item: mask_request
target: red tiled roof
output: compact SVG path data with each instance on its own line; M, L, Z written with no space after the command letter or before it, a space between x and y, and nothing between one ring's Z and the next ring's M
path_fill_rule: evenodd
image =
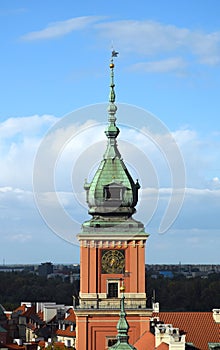
M22 313L22 316L26 317L30 317L31 315L35 313L35 307L33 304L32 306L27 308L25 312Z
M153 334L151 332L147 331L142 334L142 335L137 341L134 345L134 347L138 350L154 350L155 348L155 338ZM160 349L163 350L165 349Z
M9 349L10 350L25 350L27 348L26 345L19 345L15 343L6 343L4 346L4 347ZM37 349L37 346L38 344L34 342L29 343L27 344L29 345L31 349Z
M163 342L157 347L157 350L168 350L169 349L169 345Z
M69 314L65 319L65 320L73 322L77 321L76 320L75 313L73 309L71 308L66 312Z
M26 308L26 306L27 305L23 304L21 305L17 308L14 310L12 311L15 313L21 311L22 313L25 312Z
M66 347L64 343L62 342L55 342L54 344L56 348L65 349L66 349Z
M75 337L76 335L76 334L75 330L71 331L70 328L72 326L67 326L65 330L59 329L56 331L56 333L58 336L69 337Z
M25 348L24 346L19 346L18 344L10 343L11 344L6 344L5 347L9 349L15 350L19 350L17 349L22 350L26 349Z
M35 313L35 306L33 305L29 307L26 306L26 304L23 304L17 308L12 312L15 313L19 313L20 316L29 317L30 317L31 314Z
M220 325L214 321L212 312L161 312L159 313L153 313L153 317L159 317L160 321L162 321L166 324L171 324L175 327L178 328L186 333L186 342L191 343L197 348L203 350L208 350L208 342L220 342Z

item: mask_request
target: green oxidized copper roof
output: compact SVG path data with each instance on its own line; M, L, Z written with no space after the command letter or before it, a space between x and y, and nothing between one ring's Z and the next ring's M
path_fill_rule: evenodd
M103 158L91 182L90 183L86 182L84 186L86 193L87 202L89 207L89 214L93 215L93 218L83 224L83 231L87 230L93 227L98 227L101 225L102 227L113 226L119 223L123 225L126 221L126 231L130 220L130 226L133 226L134 230L144 232L143 224L132 219L132 214L136 212L135 207L138 201L138 191L140 187L138 181L134 182L122 158L117 145L117 137L120 131L116 124L116 115L117 107L115 104L114 63L112 58L117 56L113 50L110 66L110 88L108 112L108 125L105 131L107 138L107 146L103 156Z

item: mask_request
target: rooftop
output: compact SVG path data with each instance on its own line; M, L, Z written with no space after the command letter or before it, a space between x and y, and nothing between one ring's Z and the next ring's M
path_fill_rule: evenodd
M220 340L220 324L218 324L214 321L212 312L160 312L158 313L154 313L152 317L157 317L166 324L171 324L175 327L178 328L186 333L186 343L192 343L197 348L203 350L209 350L208 343L218 343Z

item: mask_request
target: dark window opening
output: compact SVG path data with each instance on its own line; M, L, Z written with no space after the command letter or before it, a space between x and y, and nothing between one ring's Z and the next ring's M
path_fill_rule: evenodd
M118 296L118 283L116 282L111 282L109 283L108 284L108 298L117 298Z
M108 339L107 346L108 344L108 347L112 346L117 343L117 339L115 338L110 338L112 339Z
M105 200L118 200L122 201L123 197L123 190L124 188L120 186L116 185L109 185L104 187L104 196Z

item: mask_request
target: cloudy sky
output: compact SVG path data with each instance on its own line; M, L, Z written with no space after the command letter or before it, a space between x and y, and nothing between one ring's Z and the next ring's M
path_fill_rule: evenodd
M75 2L71 0L59 1L15 1L7 0L0 3L1 70L0 89L1 102L0 109L0 263L38 263L46 261L66 263L79 262L79 249L76 236L82 222L89 219L83 187L85 177L90 180L104 152L106 144L104 132L107 121L107 107L109 88L109 63L112 47L120 53L115 60L115 79L118 110L117 117L121 132L118 140L120 151L134 178L138 178L141 185L140 198L135 218L142 221L150 235L147 246L146 263L219 263L220 229L220 114L220 29L219 18L220 4L218 0L202 1L146 0L105 2L100 0Z

